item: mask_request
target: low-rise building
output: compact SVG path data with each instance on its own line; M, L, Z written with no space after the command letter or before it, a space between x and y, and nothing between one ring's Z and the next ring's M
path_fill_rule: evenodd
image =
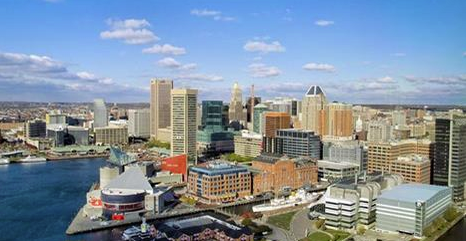
M452 203L452 189L448 187L420 184L402 184L390 190L384 191L378 198L376 204L377 212L377 220L376 229L383 231L409 233L414 234L415 237L423 237L425 228L429 226L435 220L443 214Z
M243 132L239 135L234 136L234 148L235 152L234 153L241 156L250 157L256 157L260 155L262 151L262 136L259 134L252 133L248 132Z
M359 173L359 166L352 163L346 162L338 162L322 160L318 160L318 177L320 181L334 182L340 180L348 178L353 177Z
M395 160L390 163L389 171L390 173L402 175L405 181L415 183L419 183L430 184L431 166L431 162L426 156L418 155L413 154L413 155L400 156Z
M213 163L208 163L204 165L194 166L189 168L188 181L188 193L193 196L197 197L201 201L207 203L218 203L233 202L251 194L251 173L247 168L242 166L229 164L225 162L215 162Z
M109 126L107 127L100 127L94 128L95 135L94 140L97 145L126 145L128 142L128 132L126 127Z
M313 131L304 130L300 129L281 129L276 131L275 143L276 145L274 149L276 154L283 154L292 157L309 157L317 159L321 159L320 158L321 145L319 136L315 135Z
M376 201L383 189L389 189L401 184L403 180L401 176L388 174L384 175L364 176L362 180L353 178L353 180L349 179L340 182L329 187L324 195L323 200L325 204L325 224L327 228L336 229L355 229L359 225L365 226L369 228L375 225L376 217Z
M286 156L279 157L262 155L253 160L252 164L252 168L256 171L253 176L253 194L257 194L270 191L277 193L289 188L293 189L297 189L305 185L314 184L318 182L318 174L316 161L310 158L298 158L292 159Z

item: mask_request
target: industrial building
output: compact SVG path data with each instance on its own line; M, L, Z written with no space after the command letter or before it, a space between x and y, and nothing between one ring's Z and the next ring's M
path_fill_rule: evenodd
M254 159L252 163L251 170L253 170L253 193L257 194L270 191L273 192L278 193L288 188L297 189L305 185L309 185L317 183L318 177L317 165L316 161L310 158L296 158L292 159L286 156L277 156L263 155Z
M362 180L354 178L340 181L340 182L329 187L324 195L325 209L325 224L327 228L336 229L355 229L358 224L369 228L375 225L376 217L376 201L382 190L389 189L401 184L403 181L402 176L386 174L384 175L363 176Z
M376 212L377 218L376 229L381 231L410 233L416 237L422 237L424 229L430 225L434 220L441 216L452 203L452 189L448 187L420 184L402 184L390 190L383 191L377 200L376 205L377 210Z

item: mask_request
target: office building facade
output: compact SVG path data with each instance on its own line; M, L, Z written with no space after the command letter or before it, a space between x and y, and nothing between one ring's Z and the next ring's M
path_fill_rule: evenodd
M171 91L173 88L173 81L165 79L152 79L150 86L150 132L152 137L158 140L158 131L160 128L167 129L171 124Z
M419 238L423 236L425 228L429 226L435 220L443 214L452 202L452 188L446 187L422 184L402 184L384 192L378 198L376 204L377 211L376 212L377 217L376 230L387 232L393 232L410 233Z
M326 112L327 116L326 118L327 124L326 123L327 129L326 135L334 137L351 137L353 133L353 114L352 105L338 102L328 103Z
M290 157L308 157L316 159L320 159L321 146L320 137L316 135L311 131L296 129L280 129L276 131L275 143L276 141L275 153L280 154L284 154Z
M132 137L150 138L150 109L131 109L133 110L128 110L128 135Z
M202 166L194 166L189 168L188 179L188 194L194 196L204 203L218 203L233 202L251 194L251 174L247 168L240 166L223 163L210 163Z
M37 120L28 121L26 122L24 127L25 131L25 137L26 139L33 138L45 138L46 136L46 131L47 127L46 126L46 122L36 119Z
M314 131L318 135L326 135L326 118L325 120L326 115L325 111L327 104L327 99L325 94L320 86L313 85L309 88L304 97L302 101L302 128L306 130Z
M196 147L197 121L197 90L191 89L173 89L171 92L171 125L172 129L171 146L171 155L187 154L191 161L191 162L197 158Z
M102 99L95 99L93 104L94 122L93 127L96 128L104 127L108 126L109 117L105 101Z
M234 153L237 155L245 157L256 157L260 155L261 155L263 144L262 136L261 135L256 133L252 133L244 131L239 135L235 135L234 138Z
M128 142L128 131L127 127L122 127L110 126L108 127L104 127L94 128L94 140L95 144L100 145L126 145Z
M465 198L466 166L466 115L451 114L449 118L437 119L435 127L435 154L432 167L433 169L433 184L452 187L455 200L464 200Z

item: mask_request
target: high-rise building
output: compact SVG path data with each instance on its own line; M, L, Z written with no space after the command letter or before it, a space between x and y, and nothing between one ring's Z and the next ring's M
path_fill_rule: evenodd
M264 120L264 114L267 110L268 112L268 107L266 105L262 104L259 104L254 107L253 116L253 132L258 133L262 133L262 127Z
M108 113L105 102L103 99L95 99L93 105L94 119L94 123L93 127L95 128L104 127L108 126L108 122L109 118Z
M265 136L269 138L274 138L276 135L276 131L280 129L286 129L290 128L291 122L291 117L288 113L278 112L269 112L265 113Z
M326 114L325 113L325 109L327 105L327 101L326 96L321 87L314 85L309 88L304 97L302 103L302 128L308 130L314 131L318 135L326 135L326 128L325 124L326 122L325 118Z
M275 144L276 142L275 153L282 154L286 155L290 157L310 157L314 159L320 159L321 145L320 138L311 131L304 130L298 129L280 129L276 131Z
M371 121L368 126L368 128L367 141L372 142L387 142L391 140L392 138L392 128L390 124L384 121Z
M405 110L394 110L392 113L392 125L395 126L402 126L406 125L406 123L407 115Z
M49 124L62 124L62 125L66 124L67 117L66 115L59 112L56 112L52 111L51 113L47 113L46 116L46 123Z
M377 172L390 172L393 162L397 161L397 157L415 154L424 156L430 160L432 160L434 151L434 144L427 139L410 139L408 140L396 141L384 143L368 143L368 173Z
M173 88L173 81L164 79L152 79L150 89L151 93L150 102L150 132L152 137L158 140L158 130L162 128L165 129L169 127L171 123L171 91Z
M26 139L33 138L37 138L35 137L41 138L45 138L46 136L46 122L37 119L35 120L29 121L25 123L25 137Z
M360 172L367 170L367 166L368 152L367 148L359 141L340 141L336 142L323 142L323 159L328 160L334 162L346 162L354 164L358 166Z
M171 92L171 125L172 129L171 148L171 155L187 154L191 161L197 159L196 146L197 120L197 95L198 91L194 89L173 89Z
M246 113L243 109L243 102L242 91L240 87L236 81L233 86L229 108L229 121L236 121L243 122L243 124L246 120Z
M453 191L453 197L458 200L464 200L465 196L464 191L466 179L466 115L451 114L449 118L436 119L435 138L435 152L433 164L433 184L452 187Z
M254 97L254 102L253 102L251 97L249 97L246 102L245 107L246 105L247 115L247 122L253 122L254 114L255 109L253 109L254 107L260 103L261 103L261 98L259 97Z
M133 110L128 110L128 135L134 137L139 137L146 138L150 137L150 109L131 109Z
M352 105L338 102L334 102L327 105L327 119L326 117L327 122L326 127L327 125L327 135L335 137L348 137L352 136L353 132L353 114Z
M201 124L203 129L205 128L220 131L218 130L223 130L222 113L223 103L222 101L206 100L202 102L202 113Z
M264 151L270 153L277 153L276 146L276 138L275 138L277 130L282 129L287 129L291 127L291 117L288 113L280 112L266 112L264 116L265 121L264 122Z

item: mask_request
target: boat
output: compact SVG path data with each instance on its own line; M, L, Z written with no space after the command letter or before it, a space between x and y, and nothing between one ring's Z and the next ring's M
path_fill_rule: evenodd
M125 240L144 240L152 237L153 235L152 230L149 230L149 226L146 222L145 218L142 218L142 222L140 226L141 227L133 226L125 230L122 235L122 239Z
M276 198L271 200L269 204L263 204L257 205L252 207L253 212L264 212L276 210L306 204L308 204L317 200L321 197L321 193L308 193L304 190L303 189L299 189L296 193L292 193L288 198L282 197L284 198Z
M38 157L29 155L25 158L19 160L20 163L30 163L41 162L45 162L46 160L46 158L42 157Z
M10 160L7 158L0 158L0 165L6 165L10 163Z
M135 226L132 227L127 229L123 232L122 237L123 240L130 240L135 237L137 237L140 233L141 235L141 229Z

